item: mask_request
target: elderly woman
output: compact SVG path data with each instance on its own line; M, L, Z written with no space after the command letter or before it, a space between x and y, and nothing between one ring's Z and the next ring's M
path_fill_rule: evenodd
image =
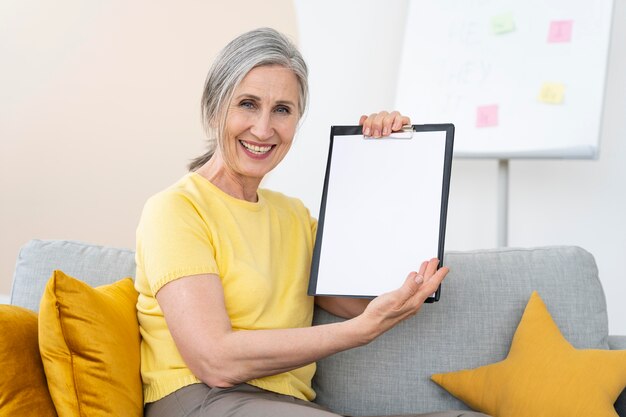
M290 148L307 100L307 67L291 41L272 29L259 29L240 36L229 43L216 59L207 77L202 102L202 116L212 145L210 151L190 163L190 172L172 186L148 199L137 230L137 264L138 316L142 337L141 357L146 416L287 416L337 416L310 401L316 396L311 386L316 360L350 348L365 345L406 318L416 314L427 296L433 293L446 274L447 268L437 269L437 259L424 262L399 289L370 301L358 299L307 296L307 286L317 223L299 200L258 187L264 176L280 163ZM383 112L360 118L365 133L375 136L387 135L410 121L398 113ZM312 327L313 303L349 321Z

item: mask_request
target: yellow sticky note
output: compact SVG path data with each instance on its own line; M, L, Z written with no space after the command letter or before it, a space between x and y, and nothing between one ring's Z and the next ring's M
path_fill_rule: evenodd
M511 13L504 14L492 17L491 22L491 26L493 33L498 35L511 32L515 30L515 23L513 17Z
M554 104L563 104L565 85L558 83L547 83L547 82L542 85L538 100L545 103Z

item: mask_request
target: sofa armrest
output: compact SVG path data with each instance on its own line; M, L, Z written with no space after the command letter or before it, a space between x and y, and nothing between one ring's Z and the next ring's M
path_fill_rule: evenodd
M626 350L626 336L619 335L609 335L609 346L611 350ZM620 417L626 417L626 388L618 398L615 404L615 408Z

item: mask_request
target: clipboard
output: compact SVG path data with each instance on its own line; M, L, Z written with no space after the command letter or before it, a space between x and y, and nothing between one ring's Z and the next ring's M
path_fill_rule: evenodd
M308 291L308 295L372 298L400 287L410 271L418 271L422 261L437 257L443 266L446 223L454 138L454 124L426 124L406 126L402 131L383 138L369 138L362 135L362 126L331 126L330 143ZM426 302L439 301L441 294L441 287Z

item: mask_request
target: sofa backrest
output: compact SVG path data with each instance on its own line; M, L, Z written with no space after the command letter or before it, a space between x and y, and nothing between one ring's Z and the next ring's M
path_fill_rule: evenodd
M543 248L515 249L510 248L482 251L446 253L444 262L451 270L442 287L441 300L437 303L424 305L419 314L390 331L367 346L347 351L319 361L314 383L319 402L342 414L355 415L382 415L425 412L468 408L429 379L431 374L476 367L504 359L508 351L515 330L532 291L538 291L564 336L577 348L608 348L608 323L605 299L595 262L591 254L577 247L547 247ZM134 252L129 250L111 248L71 241L50 241L34 240L23 246L17 261L10 303L37 310L46 283L55 268L95 286L108 283L127 276L134 276ZM341 320L317 308L314 322L321 324Z
M135 267L134 252L130 250L101 246L74 241L60 240L31 240L22 247L18 256L12 286L10 303L37 311L46 284L54 270L61 270L71 276L84 281L93 286L108 284L128 276L135 278Z
M444 262L451 269L443 284L440 302L424 305L415 317L401 324L367 346L334 355L319 362L314 384L320 402L343 414L354 415L386 415L468 408L429 379L432 374L473 368L503 360L507 355L514 333L533 290L537 290L564 336L577 348L608 348L608 322L605 299L594 260L591 254L577 247L548 247L525 249L508 248L483 251L446 253ZM339 320L320 309L314 318L318 325Z

